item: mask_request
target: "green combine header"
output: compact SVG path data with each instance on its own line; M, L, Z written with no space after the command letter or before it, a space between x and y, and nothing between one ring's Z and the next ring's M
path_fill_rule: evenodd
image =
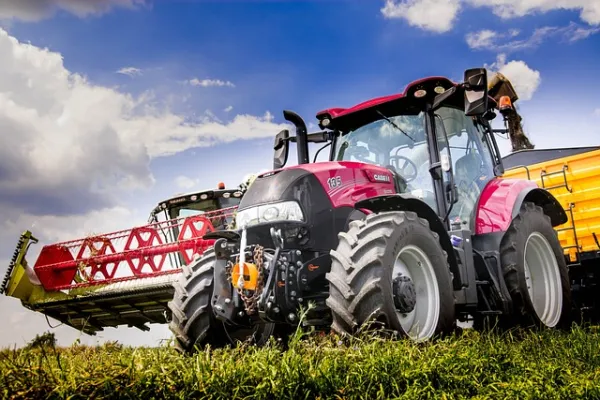
M182 267L201 255L215 240L203 240L205 233L230 227L234 220L234 214L246 188L245 184L233 189L226 189L221 182L216 190L208 190L180 195L161 202L152 211L147 225L43 246L37 259L32 267L27 260L27 254L32 244L39 242L29 230L21 234L7 271L0 287L0 293L20 300L26 308L42 313L76 329L92 335L106 327L125 325L148 331L147 323L167 323L167 303L172 300L174 291L172 284L179 276Z

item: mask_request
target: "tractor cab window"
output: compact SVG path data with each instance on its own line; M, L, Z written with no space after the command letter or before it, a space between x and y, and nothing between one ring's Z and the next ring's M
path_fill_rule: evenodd
M458 201L453 207L450 213L450 223L460 223L465 228L469 227L478 198L485 185L494 177L493 160L490 150L484 138L484 130L482 126L476 123L474 119L465 115L463 111L455 108L443 107L436 111L436 123L438 135L438 146L441 154L449 151L451 157L455 184L457 189ZM445 130L449 142L445 143L441 129Z
M183 218L191 216L200 215L225 208L236 206L240 203L241 199L233 197L226 198L222 197L219 198L203 200L189 203L170 209L170 216L172 219L179 218ZM232 215L225 216L213 217L210 219L216 229L225 229L226 226L231 223L233 219ZM232 214L231 211L227 214Z
M425 113L420 113L416 115L406 115L390 116L389 121L383 118L360 127L343 135L336 140L335 161L356 161L379 165L388 168L404 180L407 186L407 191L416 196L421 198L437 211L432 177L429 171L429 152L426 138L425 121Z

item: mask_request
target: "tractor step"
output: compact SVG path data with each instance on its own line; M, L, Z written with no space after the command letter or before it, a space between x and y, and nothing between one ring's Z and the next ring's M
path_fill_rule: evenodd
M321 326L328 327L331 325L331 319L307 319L302 321L302 326L305 327L317 327Z
M478 311L478 314L483 315L499 315L503 314L502 311L492 310L494 311Z

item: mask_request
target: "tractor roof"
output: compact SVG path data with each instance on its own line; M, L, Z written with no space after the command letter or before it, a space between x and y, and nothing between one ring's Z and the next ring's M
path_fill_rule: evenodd
M414 92L424 86L440 85L447 89L453 86L456 86L456 84L444 77L430 77L410 82L405 88L403 92L395 94L374 98L360 103L349 108L331 108L323 110L317 113L317 118L321 119L327 115L332 119L336 119L340 117L355 113L359 111L371 108L403 98L407 97Z
M227 189L213 189L183 193L164 200L158 203L152 212L152 214L156 214L162 210L166 209L175 204L182 204L217 198L228 197L241 198L243 194L242 190L238 187Z
M375 111L378 111L387 116L398 115L398 109L402 108L402 114L417 114L423 110L424 103L428 101L432 101L435 96L441 92L440 86L444 91L459 85L445 77L435 76L417 80L412 82L407 85L402 93L379 97L360 103L349 108L331 108L320 111L316 116L320 124L325 119L329 119L330 123L328 127L343 131L352 130L359 126L381 119L381 115ZM453 96L456 107L464 107L462 96ZM415 97L415 93L420 90L425 90L425 95L419 98ZM491 97L490 102L495 102Z

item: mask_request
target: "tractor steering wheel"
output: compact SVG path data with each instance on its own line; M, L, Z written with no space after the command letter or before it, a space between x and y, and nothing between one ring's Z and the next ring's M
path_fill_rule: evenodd
M399 173L404 179L407 183L412 181L417 178L418 172L418 167L413 161L408 158L404 156L398 155L392 155L394 156L390 156L390 162L392 159L401 160L399 159L405 160L404 164L400 167L399 166L400 171ZM409 164L413 167L414 173L412 174L407 174L404 172L406 168Z

